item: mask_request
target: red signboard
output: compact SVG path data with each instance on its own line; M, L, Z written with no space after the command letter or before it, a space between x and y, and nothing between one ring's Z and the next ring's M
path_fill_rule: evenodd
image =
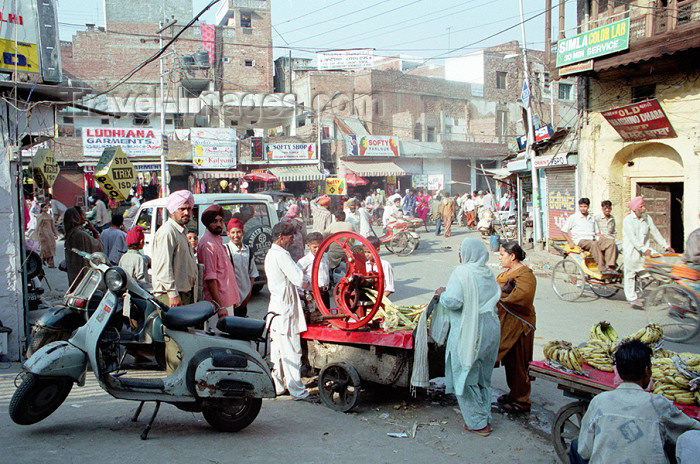
M672 126L665 113L656 99L642 102L611 110L601 113L616 130L624 141L644 141L653 139L668 138L673 138L677 136Z

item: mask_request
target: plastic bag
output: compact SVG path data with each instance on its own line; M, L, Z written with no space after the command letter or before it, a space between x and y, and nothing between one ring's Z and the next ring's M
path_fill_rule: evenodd
M443 346L446 342L450 327L450 324L446 309L439 303L438 303L431 316L429 332L430 337L438 346Z

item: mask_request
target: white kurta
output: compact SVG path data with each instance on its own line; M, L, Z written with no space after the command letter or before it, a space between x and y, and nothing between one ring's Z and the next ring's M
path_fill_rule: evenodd
M360 234L364 237L369 237L372 233L372 227L370 224L370 211L366 208L361 208L357 210L357 213L360 218Z
M669 246L654 224L652 219L649 215L644 214L639 219L633 211L623 219L623 256L624 286L625 296L628 301L633 301L641 296L636 294L635 285L635 274L644 269L644 253L649 250L655 252L650 246L650 236L664 248L668 248Z
M303 398L309 395L301 381L300 369L301 365L301 347L299 334L307 329L303 313L303 309L296 288L303 285L303 273L293 260L288 251L274 243L265 257L265 270L270 297L268 311L279 314L271 323L271 347L270 357L274 367L272 374L277 394L282 394L286 388L294 398Z

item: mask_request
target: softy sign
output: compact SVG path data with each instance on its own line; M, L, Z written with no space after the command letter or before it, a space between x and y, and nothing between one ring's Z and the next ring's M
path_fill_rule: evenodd
M326 178L326 186L325 193L331 195L342 195L346 193L346 180L342 178Z
M557 55L556 66L561 67L614 53L625 50L629 48L629 36L630 18L625 19L609 24L572 37L559 40L557 44Z
M265 151L268 163L291 164L316 164L318 159L315 144L299 143L279 143L275 144L265 144Z
M399 145L399 141L397 137L389 136L365 136L359 137L355 135L350 135L346 137L346 152L348 156L386 156L391 157L400 155Z

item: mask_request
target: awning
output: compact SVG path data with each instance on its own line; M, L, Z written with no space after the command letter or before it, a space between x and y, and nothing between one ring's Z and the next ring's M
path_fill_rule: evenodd
M191 174L198 179L217 179L221 178L232 179L238 179L243 178L246 172L238 171L212 170L192 170Z
M392 162L386 161L365 162L343 161L348 171L350 171L360 176L372 177L395 176L403 176L408 174L404 170Z
M286 166L284 167L278 167L270 168L269 172L278 178L279 182L294 182L307 181L324 180L326 176L322 173L319 170L316 166Z
M490 169L483 169L484 173L491 175L494 179L501 180L505 179L513 174L509 169L505 168L494 168Z

